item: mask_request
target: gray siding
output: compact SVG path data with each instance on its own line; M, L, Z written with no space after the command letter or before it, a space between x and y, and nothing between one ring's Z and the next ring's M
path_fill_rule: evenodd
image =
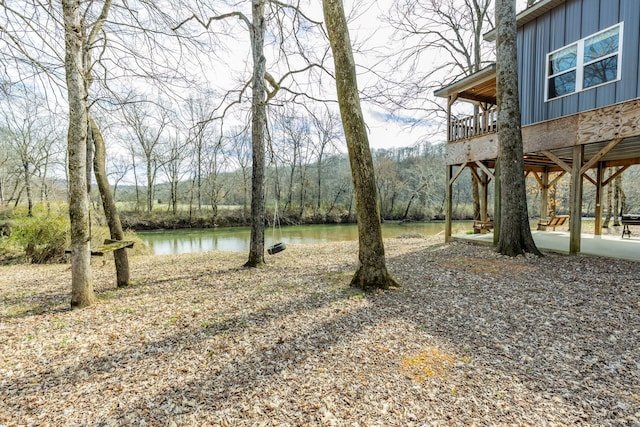
M640 24L640 0L568 0L563 4L520 28L518 34L520 93L522 117L522 124L526 125L562 117L640 97ZM624 27L621 80L615 83L608 84L550 101L545 102L545 71L547 54L566 45L623 21Z

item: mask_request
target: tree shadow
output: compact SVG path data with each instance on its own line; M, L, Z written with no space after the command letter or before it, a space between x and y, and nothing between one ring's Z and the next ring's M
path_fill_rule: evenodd
M434 395L452 407L489 408L487 413L473 420L460 408L448 421L462 424L483 422L516 423L524 410L536 410L542 423L610 424L640 412L637 384L640 373L640 315L640 273L634 263L550 254L543 258L513 260L498 256L488 248L477 250L463 243L453 247L445 243L387 259L390 272L402 282L400 290L364 296L346 287L349 275L344 267L345 287L326 293L313 293L265 306L254 303L236 315L222 317L97 358L83 357L74 366L21 376L22 386L6 381L8 388L23 387L15 397L24 399L38 393L37 383L53 392L73 387L77 381L93 381L118 376L118 372L141 367L152 371L155 358L178 358L186 349L198 358L192 361L203 369L183 381L175 380L175 372L162 372L167 379L161 387L151 387L145 395L129 394L117 421L143 420L153 425L187 420L190 411L208 422L223 422L225 415L242 425L271 416L251 410L252 400L266 400L259 391L273 383L284 384L312 360L331 361L331 348L361 339L364 330L400 321L414 325L406 336L417 341L416 348L426 342L443 343L457 361L448 377L415 384L416 380L379 371L379 364L362 362L362 371L398 382L392 392L406 394L415 405L422 406L426 418ZM291 416L292 424L321 424L319 407L311 407L306 415ZM344 388L331 391L354 408L363 405ZM300 286L313 281L328 280L316 271L304 272ZM337 305L352 298L365 298L356 309L343 310ZM314 324L299 327L297 320L316 311ZM397 353L387 361L393 370L400 367ZM277 329L272 324L282 318L292 320ZM294 395L301 390L294 383L287 386ZM176 368L190 360L177 360L169 366ZM458 396L451 392L451 383L460 389ZM307 375L322 375L316 370L309 370ZM287 403L293 406L319 402ZM351 362L358 365L358 354ZM378 350L364 347L363 352ZM466 384L467 377L476 379Z

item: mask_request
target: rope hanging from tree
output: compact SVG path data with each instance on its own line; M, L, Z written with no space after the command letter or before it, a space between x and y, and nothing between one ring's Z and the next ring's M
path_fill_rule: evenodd
M281 232L280 223L278 216L278 204L277 199L274 206L274 216L272 228L272 239L275 240L275 229L277 223L278 231L278 236L281 241ZM273 255L282 251L286 249L286 245L284 242L280 241L271 246L267 250L268 254Z

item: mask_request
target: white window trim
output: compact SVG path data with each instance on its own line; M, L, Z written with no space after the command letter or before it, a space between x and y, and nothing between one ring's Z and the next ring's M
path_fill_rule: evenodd
M622 66L623 39L624 29L624 22L620 22L616 24L574 42L568 44L547 54L545 64L545 77L544 94L545 102L553 101L585 91L597 88L601 86L613 83L621 80ZM575 91L557 97L549 98L549 82L550 78L563 74L575 68L568 69L556 74L549 74L549 62L552 55L573 45L577 45L577 54L575 71L576 71ZM584 44L586 40L617 27L619 27L618 36L618 51L614 54L605 55L587 63L584 62ZM592 86L583 89L584 70L585 66L616 55L618 56L617 67L617 74L615 79Z

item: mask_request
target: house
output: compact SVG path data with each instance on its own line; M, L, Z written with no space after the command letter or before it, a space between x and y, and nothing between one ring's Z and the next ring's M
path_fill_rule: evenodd
M570 215L570 253L579 253L583 185L594 185L596 189L596 234L601 234L603 188L616 177L603 178L606 167L621 167L620 173L640 160L640 0L542 0L517 15L518 66L525 172L535 177L541 189L540 218L547 218L547 190L561 175L569 174L571 178ZM483 220L487 217L487 187L492 181L497 184L496 176L499 159L496 120L496 68L494 64L437 91L434 95L448 99L447 166L449 196L454 182L465 168L470 169L483 191L481 206ZM458 102L468 102L475 106L473 115L462 118L453 117L452 106ZM447 196L446 238L451 239L451 197ZM495 30L484 35L486 40L495 41Z

